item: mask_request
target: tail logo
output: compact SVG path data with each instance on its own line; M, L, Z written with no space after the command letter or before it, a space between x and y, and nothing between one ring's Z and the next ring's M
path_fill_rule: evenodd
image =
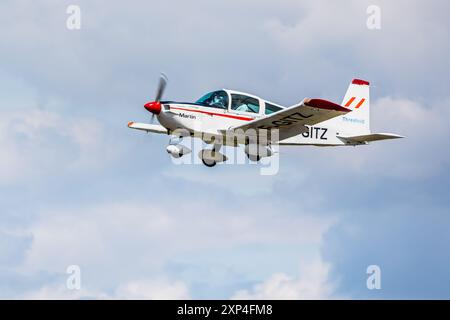
M349 108L353 103L355 101L356 97L351 97L345 105L345 107ZM363 98L356 104L355 109L357 109L361 107L365 101L367 99Z

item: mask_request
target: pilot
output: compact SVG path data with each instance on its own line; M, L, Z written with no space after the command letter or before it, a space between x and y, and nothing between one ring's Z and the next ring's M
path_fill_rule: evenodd
M225 103L225 97L223 95L217 94L212 98L211 105L226 109L225 108L227 107Z

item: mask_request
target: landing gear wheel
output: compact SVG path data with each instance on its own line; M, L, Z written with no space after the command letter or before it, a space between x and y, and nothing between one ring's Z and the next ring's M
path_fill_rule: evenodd
M205 166L210 167L214 167L217 163L216 161L212 160L206 160L202 158L202 161Z

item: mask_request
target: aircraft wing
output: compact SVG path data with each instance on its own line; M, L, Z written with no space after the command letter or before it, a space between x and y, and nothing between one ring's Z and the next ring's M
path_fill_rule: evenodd
M133 122L129 122L128 125L128 127L133 129L140 130L148 132L164 134L168 134L168 130L164 127L160 125L154 124L139 123Z
M375 133L371 134L356 136L347 137L339 136L340 139L349 144L366 144L370 142L382 140L393 139L404 138L404 136L399 135L395 134L385 133Z
M286 139L293 136L300 134L308 130L307 125L311 126L316 124L347 113L351 110L329 101L318 99L304 99L301 103L279 111L265 117L254 120L239 126L230 128L229 131L240 132L244 132L244 136L259 135L260 130L268 130L269 133L272 129L279 129L279 135L278 139L272 135L269 139L273 142Z

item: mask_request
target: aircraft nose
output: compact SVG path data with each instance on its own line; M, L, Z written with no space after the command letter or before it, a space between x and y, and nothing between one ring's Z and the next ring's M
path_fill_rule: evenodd
M149 102L144 105L144 108L150 112L154 114L159 114L161 110L161 103L159 101L155 101L153 102Z

